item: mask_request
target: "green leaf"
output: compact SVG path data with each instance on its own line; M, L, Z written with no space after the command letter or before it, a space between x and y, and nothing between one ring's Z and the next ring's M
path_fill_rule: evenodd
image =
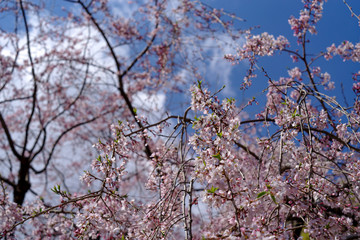
M304 231L306 228L302 228L302 230L300 236L300 238L301 236L303 240L310 240L310 238L309 233Z
M209 192L207 193L215 193L218 189L219 188L214 188L212 185L211 189L206 190Z
M107 163L110 167L112 165L112 161L110 159L108 155L104 156L106 157Z
M123 236L122 234L121 240L125 240L124 234Z
M274 195L270 192L270 197L275 204L277 204L276 200Z
M231 103L230 104L234 102L235 102L235 98L225 98L227 99L227 103Z
M221 132L216 134L218 135L216 136L219 136L221 138L223 135L223 133Z
M137 113L137 109L135 108L133 108L133 111L136 115Z
M57 185L55 186L51 189L53 192L57 194L60 193L60 185Z
M213 157L219 159L217 160L221 160L221 158L220 153L215 154L217 155L213 155Z
M100 162L103 162L101 161L101 157L100 154L96 160Z
M206 168L206 162L207 161L203 160L203 163Z
M264 192L260 192L257 196L257 198L260 198L269 193L267 192L269 191L262 191Z

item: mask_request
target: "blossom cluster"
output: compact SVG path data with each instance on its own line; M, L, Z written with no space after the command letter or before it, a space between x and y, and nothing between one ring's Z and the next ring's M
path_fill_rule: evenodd
M331 59L333 56L338 55L345 61L350 60L355 62L359 62L360 60L360 43L358 43L354 44L348 41L343 41L340 45L336 47L336 45L334 44L327 48L327 52L324 56L327 60Z
M315 25L320 20L322 16L324 0L315 0L317 1L309 0L305 0L303 1L304 5L304 9L300 11L300 15L299 18L291 17L290 17L289 21L288 21L294 33L294 36L298 38L298 43L302 43L305 39L305 35L308 31L311 34L315 34L317 33Z

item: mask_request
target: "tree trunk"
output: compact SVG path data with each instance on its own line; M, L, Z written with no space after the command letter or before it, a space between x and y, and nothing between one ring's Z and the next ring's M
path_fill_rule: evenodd
M29 160L27 159L23 159L23 161L21 161L21 165L19 171L18 177L19 177L18 183L17 183L15 188L14 189L14 202L21 206L23 204L25 197L26 194L29 190L31 186L29 179L29 166L30 168Z

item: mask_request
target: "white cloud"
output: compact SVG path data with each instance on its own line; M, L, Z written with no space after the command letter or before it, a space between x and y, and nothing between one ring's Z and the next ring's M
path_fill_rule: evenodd
M147 116L149 122L152 123L159 121L161 117L163 117L166 111L165 107L166 95L163 93L150 94L143 92L139 92L133 97L134 99L133 104L135 108L139 109L138 114L141 115L146 115L146 118Z
M229 62L224 59L225 54L233 51L233 49L229 43L232 39L226 35L217 40L213 39L207 39L203 45L215 46L219 47L210 48L211 56L210 62L207 67L206 75L209 81L214 84L217 88L221 88L224 84L227 87L223 90L223 94L234 96L235 92L232 87L231 79L230 78L233 66Z
M123 0L110 0L109 2L112 7L111 10L116 16L119 16L125 18L131 18L134 13L138 10L139 4L141 4L139 0L135 1Z

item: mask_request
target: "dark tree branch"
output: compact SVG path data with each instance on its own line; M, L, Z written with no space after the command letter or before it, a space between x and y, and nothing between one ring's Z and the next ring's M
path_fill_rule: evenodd
M107 36L94 17L87 6L80 0L76 2L79 3L83 9L88 15L93 23L100 33L106 43L108 48L115 63L116 71L117 69L118 82L119 86L118 89L125 102L135 121L141 130L143 127L142 123L137 119L137 113L124 88L123 78L135 65L138 61L141 58L147 53L154 41L156 37L156 30L158 29L159 23L158 17L156 17L155 31L151 39L146 46L137 56L125 70L122 74L121 71L121 65L117 57L113 47L110 42ZM146 138L143 138L145 149L145 153L149 159L152 153L148 144Z
M43 173L47 168L51 160L52 156L54 153L55 149L60 141L66 134L75 129L81 126L85 125L98 119L101 116L98 116L94 117L85 121L78 123L69 128L60 134L54 143L47 159L45 165L42 170L37 170L32 166L30 166L30 167L36 175L37 174ZM31 159L32 162L38 153L39 154L42 151L39 150L39 151L35 153Z
M27 45L28 55L31 66L31 72L33 79L33 85L34 87L32 97L32 103L30 115L27 122L25 130L25 136L23 150L22 154L21 154L23 159L24 159L27 143L28 145L28 140L30 127L33 117L35 113L35 109L37 100L37 77L36 77L34 64L31 52L30 41L29 29L28 25L25 11L22 0L20 0L20 5L21 11L24 21L25 29L26 33Z
M12 152L19 160L21 157L21 156L17 151L15 147L15 144L11 136L11 134L7 125L1 113L0 114L0 121L1 125L5 132L6 137Z

